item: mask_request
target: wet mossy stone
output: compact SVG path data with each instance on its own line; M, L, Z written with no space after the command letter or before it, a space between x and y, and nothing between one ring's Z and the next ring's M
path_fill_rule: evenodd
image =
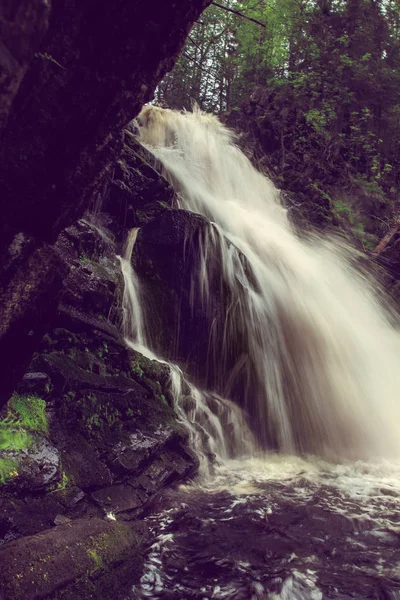
M96 519L86 520L81 519L54 527L39 534L11 542L0 548L0 562L2 566L2 575L1 596L2 600L28 600L51 597L70 585L77 585L78 598L88 598L87 592L90 588L91 583L113 566L127 559L131 560L131 567L139 569L142 562L142 545L146 537L146 527L141 523L122 523Z

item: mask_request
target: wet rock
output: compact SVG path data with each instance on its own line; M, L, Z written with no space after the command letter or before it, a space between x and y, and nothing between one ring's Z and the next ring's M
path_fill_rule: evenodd
M45 373L37 372L27 372L23 377L17 388L17 392L20 394L25 394L34 393L41 397L45 396L49 393L51 385L49 376Z
M142 474L146 477L155 485L156 489L161 489L161 488L187 476L194 474L198 465L197 461L191 464L179 454L174 452L169 452L163 454L152 463Z
M49 530L39 534L9 543L0 549L0 559L2 566L2 588L1 592L3 600L30 600L47 597L75 582L81 577L77 589L80 594L71 597L86 597L92 581L113 564L126 560L130 560L131 574L131 581L135 581L142 561L141 546L146 536L146 530L143 524L110 522L105 520L91 519L93 520L79 520L69 523L58 525Z
M81 436L75 435L67 438L65 448L62 452L62 462L63 468L72 482L77 486L79 490L78 494L83 494L74 500L75 502L82 498L85 492L104 487L112 483L112 476L107 466L97 455L93 447Z
M160 428L151 435L145 435L140 431L130 434L127 442L121 442L114 448L109 456L108 460L113 470L119 473L128 474L137 472L144 465L149 462L150 458L160 451L171 438L173 434L170 428L162 429Z
M192 273L196 270L198 255L197 251L202 236L206 235L210 225L204 217L181 210L162 213L163 214L140 230L134 250L133 262L141 281L145 302L146 319L152 323L151 335L151 345L160 355L182 364L205 365L208 348L208 317L201 303L196 303L196 312L192 310L191 301ZM177 340L173 336L175 331L179 332Z
M113 303L116 288L121 282L120 264L116 256L114 241L110 238L95 224L81 219L78 223L62 232L57 240L56 247L58 252L67 266L69 273L64 282L60 300L63 305L83 311L90 315L107 315Z
M54 476L39 481L38 476L51 474L48 470L33 469L17 477L1 488L3 505L0 501L0 530L3 541L38 533L69 519L96 519L109 512L118 514L120 519L131 520L142 514L145 504L164 486L190 475L196 471L199 462L188 447L188 434L176 421L170 385L170 371L167 365L149 359L126 347L118 327L121 302L121 277L114 239L92 222L82 220L59 235L55 251L69 275L63 279L59 306L55 312L52 326L47 332L26 376L20 385L19 391L46 397L49 431L48 445L55 448L58 462ZM146 183L151 190L151 181L155 173L149 165L144 168ZM167 191L158 175L152 190ZM150 190L143 206L147 210ZM159 209L155 207L148 224ZM162 206L159 215L169 210Z
M142 500L139 495L134 489L133 487L127 484L116 484L118 485L111 486L92 493L92 498L102 506L105 511L110 511L116 514L122 512L130 511L139 507L143 504Z
M56 515L64 513L64 507L60 499L55 493L44 496L45 495L28 495L24 498L16 499L14 496L9 503L5 502L3 506L5 520L7 521L8 531L8 537L20 538L22 536L29 536L45 530L53 526Z
M239 293L247 294L249 286L256 288L256 283L245 257L233 244L221 237L208 220L202 216L183 210L175 210L164 213L140 229L133 253L133 262L140 279L146 322L153 324L149 333L151 346L158 354L181 366L184 372L190 375L191 380L202 388L211 389L239 400L245 396L242 382L237 378L232 386L231 373L237 368L237 347L242 348L245 355L248 342L246 329L240 325L241 320L235 317L235 310L226 310L234 305L231 289L221 276L223 267L221 254L228 243L237 262L246 274L247 281L241 281L242 287ZM215 352L220 353L220 340L225 339L226 331L234 332L231 339L225 341L226 354L223 360L226 368L213 369ZM205 265L201 263L202 255L201 248L211 248ZM207 290L205 293L201 272L207 270ZM231 327L227 326L227 318L231 319Z
M33 439L32 445L28 448L17 453L13 452L2 452L1 456L5 458L9 457L16 459L18 476L13 480L12 486L14 486L19 490L23 490L28 489L32 491L37 491L44 490L57 481L59 477L60 455L58 449L51 444L46 438L36 434L31 434Z
M56 525L60 525L69 523L73 522L67 517L66 517L63 515L58 514L55 518L54 520L54 524Z
M102 390L110 392L114 392L146 394L146 391L135 381L123 375L100 375L79 366L73 358L62 353L54 353L43 356L41 363L46 369L50 377L53 384L57 390L61 390L68 386L69 390L78 390L82 389L95 390Z
M117 162L112 180L103 201L102 209L111 219L108 228L114 233L116 241L120 243L124 241L128 230L144 225L173 206L175 193L166 181L155 169L155 161L153 156L144 148L138 144L130 134L126 132L124 146L121 156Z

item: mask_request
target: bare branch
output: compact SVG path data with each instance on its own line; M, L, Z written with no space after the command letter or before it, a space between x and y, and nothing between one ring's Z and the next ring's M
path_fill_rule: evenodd
M244 14L240 12L224 6L216 2L212 2L212 5L229 12L254 23L266 29L266 25L255 19Z
M181 53L188 59L194 63L198 68L208 74L210 74L218 81L222 81L218 76L218 75L215 69L202 67L202 65L186 52Z

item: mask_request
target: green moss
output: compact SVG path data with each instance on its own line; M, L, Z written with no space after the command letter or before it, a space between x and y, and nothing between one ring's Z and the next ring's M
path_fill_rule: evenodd
M16 413L18 419L18 423L21 428L44 434L48 434L48 422L46 414L46 401L39 397L34 395L22 396L14 393L9 403L9 407Z
M57 491L65 490L68 486L70 482L70 479L66 472L63 469L61 472L61 478L57 485Z
M102 559L100 555L98 553L96 549L88 549L87 552L88 556L92 562L93 568L91 569L91 573L93 573L100 570L104 568L104 564Z
M0 422L0 450L9 450L18 451L29 447L32 441L31 437L27 432L20 428L20 426L18 422L9 417Z
M8 406L8 412L6 417L0 421L0 451L13 452L17 452L29 448L33 441L29 431L38 432L44 434L48 432L48 421L45 413L46 405L45 401L39 397L30 395L24 396L14 394L10 400ZM9 456L0 457L0 483L5 484L18 475L18 461L17 457Z
M6 457L8 458L0 458L0 481L2 484L6 484L13 479L18 475L17 469L18 467L18 463L16 459Z
M131 361L130 365L131 369L133 372L134 373L140 377L142 377L144 372L142 368L140 366L137 360L133 361Z
M78 416L80 427L86 434L93 438L98 439L102 438L105 433L112 431L116 432L120 430L122 426L121 420L121 412L110 402L104 399L99 400L96 394L92 392L82 397L74 403L74 413Z
M158 203L162 208L166 209L170 209L171 207L164 201L158 201Z

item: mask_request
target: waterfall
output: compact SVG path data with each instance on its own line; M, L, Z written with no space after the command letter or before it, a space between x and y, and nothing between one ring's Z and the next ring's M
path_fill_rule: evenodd
M205 479L211 474L214 462L220 462L228 458L253 454L255 449L255 442L239 407L232 402L217 395L201 391L187 380L179 367L160 358L150 349L146 338L139 281L131 263L133 250L139 229L135 228L128 233L123 256L118 256L124 281L124 289L122 303L122 331L127 345L135 351L139 352L148 358L168 365L170 372L170 387L178 420L188 429L191 446L199 458L199 475Z
M330 458L392 456L400 453L400 413L398 396L400 388L400 335L394 324L395 317L384 310L370 280L356 269L353 252L341 242L313 235L306 239L295 233L273 184L255 168L235 144L234 135L214 117L197 110L185 113L146 106L138 117L139 139L161 164L164 175L175 189L181 208L204 215L213 223L209 235L198 247L200 268L193 275L194 301L210 302L210 280L218 267L220 279L229 292L225 318L210 326L210 363L213 374L203 385L239 404L248 415L259 444L286 453L312 453Z

